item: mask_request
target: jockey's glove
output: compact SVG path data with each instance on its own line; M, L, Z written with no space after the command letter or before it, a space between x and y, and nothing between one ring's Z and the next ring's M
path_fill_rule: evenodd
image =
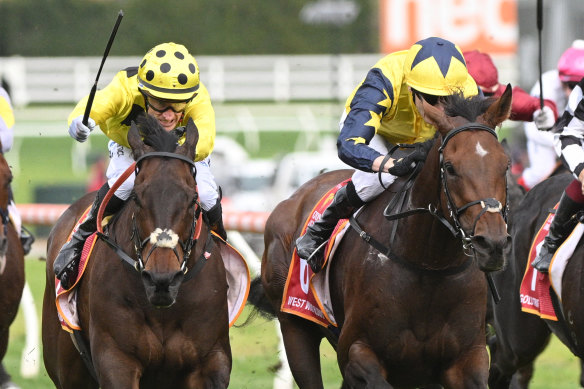
M426 141L413 144L413 151L407 155L395 161L393 166L387 170L389 173L395 176L404 176L412 172L415 168L418 162L423 162L426 158L429 151L432 147L434 143L434 138Z
M555 123L555 119L554 114L551 108L547 106L542 107L544 108L538 110L534 112L533 117L534 122L538 130L544 131L548 131L553 127Z
M91 132L97 126L94 120L88 117L88 121L87 126L82 123L83 116L78 116L72 120L71 124L69 127L69 132L70 136L79 142L85 142Z

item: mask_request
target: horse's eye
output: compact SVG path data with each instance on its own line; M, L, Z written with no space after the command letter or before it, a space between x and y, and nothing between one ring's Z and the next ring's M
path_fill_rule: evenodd
M456 175L456 171L451 163L447 162L444 166L445 169L448 174L452 175Z

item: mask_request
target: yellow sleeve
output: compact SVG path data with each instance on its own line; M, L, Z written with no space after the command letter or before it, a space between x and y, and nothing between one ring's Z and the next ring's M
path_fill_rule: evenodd
M216 134L214 109L213 109L208 91L205 86L201 83L197 95L187 107L185 111L185 116L183 120L183 126L187 123L189 118L192 118L199 132L199 139L197 144L195 161L200 161L209 156L214 148L214 143Z
M0 116L4 122L7 128L9 129L13 126L15 122L13 110L11 105L9 101L4 96L0 95Z

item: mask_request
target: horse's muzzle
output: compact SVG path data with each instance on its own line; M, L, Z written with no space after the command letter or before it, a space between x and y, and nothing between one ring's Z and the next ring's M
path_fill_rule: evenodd
M511 237L508 233L498 238L488 237L481 235L476 235L471 238L471 242L474 250L474 255L481 270L487 272L497 271L502 269L505 265L510 254L511 248Z
M184 273L180 271L164 273L159 273L146 270L142 272L142 279L149 302L154 306L160 308L167 308L171 306L176 302L176 298L181 284L184 277Z

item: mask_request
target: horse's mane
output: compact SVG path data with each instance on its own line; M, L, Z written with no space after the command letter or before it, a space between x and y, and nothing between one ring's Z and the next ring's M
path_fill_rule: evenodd
M174 152L177 146L178 139L174 133L166 131L158 121L157 119L150 115L142 114L144 115L138 115L135 122L138 127L140 135L143 137L144 144L150 147L155 151L168 152Z
M445 96L441 101L444 107L445 113L447 116L454 117L460 116L471 122L476 120L480 115L484 114L489 107L497 100L493 97L486 98L482 96L478 95L467 98L466 99L462 93L457 93L450 96Z

